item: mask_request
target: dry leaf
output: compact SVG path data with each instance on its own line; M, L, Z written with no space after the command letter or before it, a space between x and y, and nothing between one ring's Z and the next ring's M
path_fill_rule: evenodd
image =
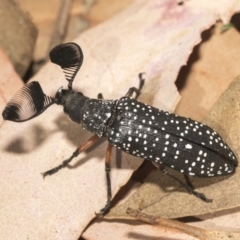
M54 32L58 20L58 14L60 9L63 4L71 1L64 1L62 2L58 0L43 0L39 1L23 0L16 0L23 10L30 14L32 19L34 23L38 29L38 36L35 47L34 52L33 61L38 62L46 59L48 56L49 49ZM66 33L67 36L66 41L71 40L79 34L80 30L83 30L83 27L81 27L81 16L84 12L84 5L83 1L74 0L76 1L72 1L71 13L69 15L69 24ZM86 29L86 22L84 26Z
M88 26L92 27L108 19L128 6L132 0L112 0L109 4L109 1L103 0L83 1L75 0L71 0L71 10L69 15L68 24L67 30L65 34L64 42L70 41L77 36L80 32L84 31ZM43 0L39 1L25 0L15 0L20 5L22 9L30 14L34 23L38 29L38 36L35 49L33 58L34 62L45 60L48 55L49 45L53 36L53 32L57 22L58 18L58 14L62 4L68 1L62 2L58 0Z
M37 30L33 23L32 23L28 14L24 13L14 1L2 0L0 3L0 46L4 49L8 56L11 60L16 70L20 76L24 76L31 62L34 48L37 36Z
M91 225L90 229L86 230L83 235L83 239L96 240L102 240L100 239L109 240L116 239L127 240L131 239L136 240L140 239L141 240L169 240L167 239L176 240L197 240L196 238L190 237L186 234L184 234L176 230L173 230L169 228L160 227L158 228L155 226L131 219L132 220L115 220L113 221L95 220L93 225Z
M3 192L0 207L1 239L77 239L89 222L106 202L106 192L104 166L103 160L106 143L102 143L90 152L84 153L73 162L71 167L43 180L40 173L57 165L74 151L78 144L87 139L92 134L82 131L80 126L71 122L58 106L53 106L36 119L21 124L9 122L2 124L0 134L1 141L0 148L2 152L0 164L1 174L0 188ZM85 56L85 60L80 72L75 79L74 88L80 90L90 97L95 97L99 92L103 92L105 99L118 98L124 95L129 87L138 85L138 72L146 72L146 84L140 100L163 109L173 110L179 98L174 82L181 66L185 64L194 45L200 41L200 32L212 25L216 20L215 12L194 6L187 2L179 6L176 1L136 1L127 9L109 21L83 34L75 41L81 45ZM112 179L112 188L114 195L131 175L133 170L137 168L141 161L122 152L120 168L113 160ZM33 79L39 80L46 94L53 96L59 87L67 84L59 67L48 64ZM228 19L237 8L232 8L234 1L228 1L229 7L225 7Z
M22 81L18 75L15 71L13 66L5 52L0 47L0 67L1 77L0 96L0 111L1 113L6 105L6 102L10 100L11 97L15 94L18 89L22 87L23 84ZM0 117L0 123L2 124L4 120Z
M193 52L189 58L187 66L183 67L180 72L177 81L178 89L180 89L181 100L174 112L180 115L189 117L201 121L209 113L210 109L235 77L239 75L239 71L240 59L238 55L240 51L240 35L236 28L232 28L221 34L221 29L222 23L219 22L216 26L212 27L209 31L205 31L202 35L203 41L199 46L195 47ZM239 17L238 17L235 22L239 22Z
M240 232L232 232L216 231L206 230L201 228L188 225L175 220L166 219L152 215L147 214L141 211L142 210L137 210L130 208L128 208L126 212L129 216L154 225L160 228L161 230L164 226L166 228L170 228L174 230L178 230L183 233L187 234L196 238L200 240L207 240L212 239L210 240L228 239L235 240L239 239L240 235Z

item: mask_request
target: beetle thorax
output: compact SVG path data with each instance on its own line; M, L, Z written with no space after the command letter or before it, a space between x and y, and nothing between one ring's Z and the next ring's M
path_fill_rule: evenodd
M104 136L106 135L106 131L107 125L109 121L113 116L115 110L116 100L108 100L92 99L88 99L85 103L84 107L82 125L83 129L90 131L97 134L99 137Z

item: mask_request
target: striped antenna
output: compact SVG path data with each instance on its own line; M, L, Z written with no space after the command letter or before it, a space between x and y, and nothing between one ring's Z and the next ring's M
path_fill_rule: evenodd
M8 120L18 122L23 122L31 119L39 115L44 111L51 105L54 103L54 99L44 94L40 85L38 82L34 81L27 84L20 89L13 97L9 102L5 108L2 114L4 120Z
M78 71L82 64L83 60L83 54L81 48L76 44L72 42L71 43L61 44L55 47L50 51L49 55L52 62L58 65L62 68L65 75L66 80L69 82L68 87L69 90L72 90L72 83Z

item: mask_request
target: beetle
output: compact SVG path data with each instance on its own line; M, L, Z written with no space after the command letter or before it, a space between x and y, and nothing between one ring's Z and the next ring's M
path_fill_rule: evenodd
M177 181L182 185L191 193L206 202L212 202L203 193L196 192L186 176L205 177L223 176L233 174L238 164L238 160L233 152L218 133L208 126L194 120L176 115L150 106L137 100L144 83L143 75L139 74L140 81L138 88L133 87L129 89L126 95L120 99L112 100L105 100L101 93L95 100L83 95L83 93L73 91L72 86L75 77L83 62L83 54L81 49L76 43L72 43L61 44L53 48L50 52L50 60L62 68L68 83L68 89L59 88L54 98L44 94L39 83L35 81L27 84L14 95L5 108L2 114L4 119L19 122L23 122L31 119L39 115L53 104L62 105L65 113L75 122L81 125L83 129L95 133L92 137L78 147L69 158L65 160L58 166L50 170L43 173L43 176L52 175L69 164L71 160L91 146L101 137L107 138L108 143L105 160L105 166L107 182L107 202L103 209L101 209L99 215L103 215L110 209L111 203L111 183L110 179L111 155L112 147L114 146L129 154L152 161L154 163L159 165L161 170ZM186 178L187 182L185 183L173 175L168 172L166 167L169 167L183 174Z

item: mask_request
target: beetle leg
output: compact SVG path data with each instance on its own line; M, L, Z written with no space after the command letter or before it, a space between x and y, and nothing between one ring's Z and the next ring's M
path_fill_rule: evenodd
M42 172L43 177L54 174L60 170L61 169L65 167L70 163L72 159L76 157L82 152L86 150L94 144L99 138L97 135L93 135L92 137L88 139L85 143L81 144L73 153L71 157L65 160L59 165L58 166L43 173Z
M184 177L187 185L191 187L192 189L196 189L195 188L192 184L190 180L188 175L183 174Z
M112 145L108 143L105 155L105 169L106 173L107 187L107 202L105 206L101 209L99 213L96 213L97 216L102 216L106 214L109 210L111 207L112 192L111 187L110 170L111 172L111 161L112 149Z
M170 173L168 172L166 168L161 166L159 169L165 174L167 174L167 175L175 180L186 189L189 193L194 195L204 201L210 203L208 202L212 202L212 199L209 199L202 193L195 191L192 185L193 184L189 184L190 181L189 180L185 183Z
M100 93L97 95L97 99L99 99L103 100L104 98L102 93Z
M143 89L145 79L143 77L143 73L140 73L139 76L139 81L140 79L139 86L138 88L134 87L132 87L130 88L125 96L126 97L132 97L132 96L135 91L136 95L134 98L135 99L137 99L141 93L142 87Z

